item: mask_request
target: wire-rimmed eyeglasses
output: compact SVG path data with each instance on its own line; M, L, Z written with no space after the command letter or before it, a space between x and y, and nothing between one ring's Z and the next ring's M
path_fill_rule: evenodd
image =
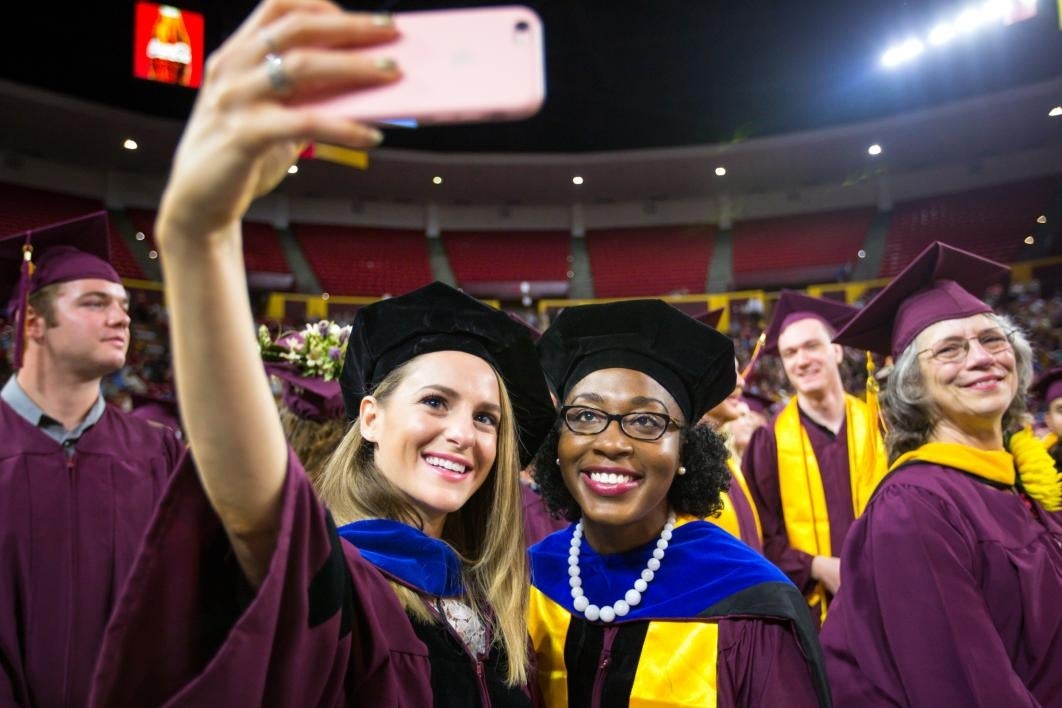
M917 352L918 357L928 352L931 358L939 363L959 363L964 362L969 353L972 341L977 340L981 348L987 353L994 356L1000 354L1013 351L1012 336L1014 332L1000 329L990 329L971 337L949 337L935 344L931 347Z
M663 413L638 411L621 414L613 414L591 407L566 405L561 408L560 415L567 428L573 433L583 435L595 435L604 432L612 421L617 421L622 432L633 439L648 441L658 440L672 427L679 428L683 427L678 421Z

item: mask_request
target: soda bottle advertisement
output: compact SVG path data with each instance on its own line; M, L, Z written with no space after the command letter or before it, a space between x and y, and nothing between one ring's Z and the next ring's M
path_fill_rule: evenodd
M135 10L134 48L134 77L194 88L199 86L202 80L204 43L204 22L203 15L172 6L138 1Z

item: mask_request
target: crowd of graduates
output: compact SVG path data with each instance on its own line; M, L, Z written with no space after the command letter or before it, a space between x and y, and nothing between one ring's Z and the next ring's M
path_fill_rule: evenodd
M274 188L307 140L369 148L381 139L373 128L317 114L297 98L398 80L394 65L349 61L348 48L393 40L390 18L349 13L317 0L266 0L218 51L177 152L154 230L165 277L166 310L132 300L109 261L105 212L0 239L0 297L12 304L11 367L0 401L0 704L23 706L614 706L1062 706L1062 478L1059 473L1062 394L1054 300L1046 300L1023 325L989 289L1006 278L1008 266L934 242L860 308L787 290L770 311L757 353L746 349L762 332L723 333L655 298L568 307L541 332L440 282L363 307L349 327L323 321L292 332L256 331L241 254L239 225L252 200ZM180 419L158 399L129 413L103 399L104 380L128 366L133 322L144 315L166 321L169 357L139 386L173 368ZM774 356L785 380L770 388L762 368ZM864 385L852 386L842 373L858 354ZM1038 429L1029 413L1030 400L1042 411ZM1029 336L1056 338L1046 350Z

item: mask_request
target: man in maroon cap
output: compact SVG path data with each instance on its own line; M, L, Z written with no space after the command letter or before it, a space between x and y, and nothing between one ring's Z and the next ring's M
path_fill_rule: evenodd
M101 378L123 367L129 342L128 295L110 263L106 213L100 213L0 240L0 301L7 302L9 293L15 326L14 373L0 391L0 577L0 705L65 706L84 705L96 656L110 611L121 589L152 511L183 448L172 433L106 405L100 391Z
M1055 367L1041 376L1032 387L1031 391L1041 402L1045 409L1044 419L1048 432L1042 441L1045 447L1052 456L1058 469L1062 472L1062 423L1062 367Z
M783 291L765 334L764 352L779 354L788 380L796 393L770 426L754 431L742 463L763 527L765 554L803 591L816 622L823 622L829 601L841 585L839 554L849 527L864 506L875 481L884 473L884 452L876 420L863 402L844 391L839 367L844 355L841 347L831 343L832 335L858 310L839 302L810 297L793 291Z

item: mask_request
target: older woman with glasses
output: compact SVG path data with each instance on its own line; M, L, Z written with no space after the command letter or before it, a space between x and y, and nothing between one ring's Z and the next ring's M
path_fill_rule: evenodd
M709 428L694 424L735 389L734 349L730 339L657 299L567 308L539 342L540 357L562 403L559 422L538 453L534 474L552 511L578 523L551 535L531 549L532 585L529 625L536 654L539 683L548 705L602 706L640 704L660 706L829 705L817 639L801 594L776 567L718 526L701 520L721 509L720 495L730 483L723 440Z
M835 342L892 355L895 363L881 391L891 471L876 490L865 512L851 529L842 554L843 584L821 634L835 701L841 706L1061 706L1062 698L1062 526L1057 515L1060 482L1042 445L1022 443L1019 431L1031 374L1031 347L1014 325L972 294L1006 274L1007 267L936 242L926 250L837 334Z

